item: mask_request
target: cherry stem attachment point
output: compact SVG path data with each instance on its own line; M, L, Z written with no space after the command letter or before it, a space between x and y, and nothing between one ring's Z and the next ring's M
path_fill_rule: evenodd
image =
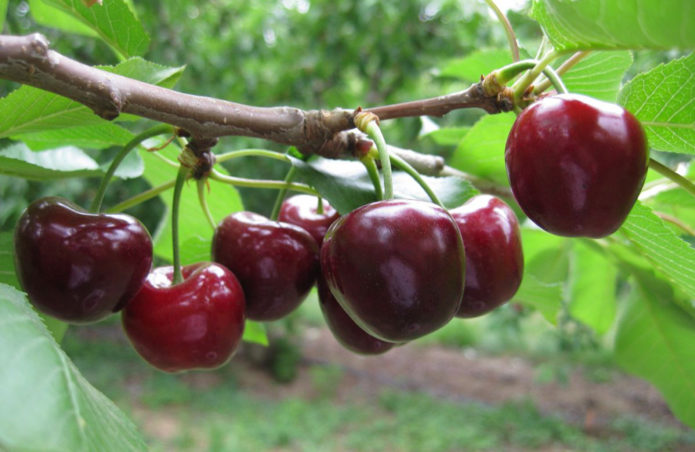
M677 184L692 195L695 196L695 183L681 175L676 172L670 168L651 158L649 160L649 168L654 170L671 180Z
M174 129L171 125L165 124L160 124L142 132L134 137L127 143L123 146L109 166L101 181L96 194L90 207L90 211L96 213L101 211L104 196L108 185L120 164L131 151L145 140L154 136L173 133Z
M180 284L183 280L181 270L180 252L179 243L179 228L180 206L180 202L184 184L190 173L190 169L182 165L179 169L175 183L174 188L172 207L172 237L173 265L174 269L172 285Z
M207 202L206 191L209 187L208 182L204 179L197 179L197 191L198 195L199 203L204 214L207 220L213 231L216 229L216 223L210 211L209 206Z
M519 53L519 49L516 37L512 26L508 19L494 1L495 0L485 0L488 6L492 9L494 13L502 24L505 30L510 49L512 55L513 61L519 61L520 57Z

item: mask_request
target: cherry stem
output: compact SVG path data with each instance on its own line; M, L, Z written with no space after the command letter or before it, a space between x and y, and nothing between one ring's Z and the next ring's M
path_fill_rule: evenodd
M374 141L378 150L381 166L384 186L383 199L388 200L392 199L394 195L393 188L393 180L390 156L384 137L376 120L370 120L363 131L369 135Z
M482 82L484 91L489 95L495 95L501 92L505 84L511 80L524 70L533 69L540 63L536 60L530 59L526 59L505 66L492 72ZM553 70L550 66L545 66L541 71L546 77L549 84L552 83L558 92L565 93L568 91L557 72Z
M183 280L181 271L181 267L179 243L179 227L180 201L184 184L190 172L190 169L182 165L181 165L177 174L174 189L172 207L172 239L173 265L174 269L172 285L180 284Z
M152 188L128 199L106 210L109 213L117 213L149 200L156 197L165 191L171 189L175 184L175 179L168 182Z
M207 201L206 192L206 188L208 188L207 181L203 179L197 179L197 188L199 203L204 214L209 224L214 231L216 228L216 224L214 219L209 208Z
M519 49L516 37L512 26L508 19L493 0L485 0L488 5L492 10L502 24L505 30L510 49L512 55L513 61L519 61L520 58L519 53Z
M369 177L374 187L375 192L376 196L379 200L383 199L383 194L380 177L379 176L378 169L376 165L374 157L369 153L360 159L361 163L365 166Z
M426 182L423 178L421 174L416 170L407 162L403 159L391 152L390 156L391 162L397 167L405 172L415 180L423 189L432 201L434 203L438 205L443 208L445 208L443 204L431 188Z
M547 66L560 55L556 50L550 50L542 59L538 61L536 65L513 85L515 105L519 105L524 94L527 89Z
M284 181L286 185L281 188L280 189L274 203L272 211L271 210L270 220L275 221L277 220L283 202L287 194L288 188L287 184L290 184L292 181L296 172L296 166L291 166L286 175Z
M649 160L649 167L654 170L671 180L687 191L695 197L695 184L690 180L681 175L674 171L670 168L651 158Z
M574 54L568 59L564 62L555 70L556 74L560 76L565 74L567 72L579 62L591 53L591 51L579 51ZM544 91L550 87L551 83L551 79L546 79L537 85L534 89L534 93L538 94Z
M117 169L127 155L135 148L145 140L154 136L164 134L169 134L173 133L173 126L166 124L160 124L140 133L131 139L119 152L109 166L106 173L102 178L94 199L90 207L90 211L96 213L101 211L103 200L107 187L114 175Z
M324 214L324 206L323 199L320 195L317 199L318 200L317 203L316 213L320 215Z
M663 220L668 222L674 225L682 230L688 234L688 235L695 236L695 229L691 227L677 217L661 212L655 211L653 213Z
M318 196L318 192L309 186L304 184L294 183L288 183L283 181L269 180L262 180L242 178L224 175L213 169L209 175L211 179L215 180L235 186L255 188L278 189L286 188L286 189Z
M246 149L220 154L215 156L215 161L219 163L236 158L247 157L262 157L269 158L291 163L291 159L284 153L258 149Z

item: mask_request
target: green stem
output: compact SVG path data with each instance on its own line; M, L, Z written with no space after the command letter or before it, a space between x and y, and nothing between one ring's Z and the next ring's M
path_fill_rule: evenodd
M292 162L287 154L272 151L256 149L249 149L245 150L240 150L217 155L214 160L219 163L236 158L247 157L262 157L274 159L286 162Z
M382 200L383 198L383 194L381 182L376 164L374 159L371 155L367 154L362 158L360 160L365 167L368 173L369 177L373 184L377 199Z
M179 243L179 230L180 200L184 184L189 174L190 169L182 165L179 169L175 183L173 196L172 211L172 239L173 265L174 269L172 285L180 284L183 280L181 271L181 267Z
M224 175L215 170L212 170L209 176L212 179L235 186L255 188L280 189L285 188L286 189L318 196L318 192L309 186L304 184L294 183L287 183L283 181L269 180L261 180L241 178Z
M108 185L115 173L118 167L126 156L136 147L145 140L154 136L169 133L173 133L173 126L166 124L160 124L140 133L131 139L119 152L111 163L101 181L94 199L90 207L90 212L98 213L101 209L105 192Z
M651 158L650 157L649 163L649 167L654 170L671 180L687 191L695 197L695 185L693 182L674 171L668 167Z
M323 199L320 195L317 199L317 204L316 213L320 215L322 215L324 212L324 206Z
M213 231L216 229L216 224L214 219L211 213L208 205L205 191L206 187L206 181L200 178L197 182L197 187L199 203L207 220Z
M552 50L545 55L542 59L538 61L534 68L526 73L523 77L516 82L513 87L514 93L515 105L518 105L523 95L526 90L540 74L546 66L559 56L558 51Z
M390 153L390 158L393 164L399 168L404 171L414 179L423 189L427 194L432 201L434 203L438 205L444 209L444 206L437 196L418 172L407 162L398 156Z
M393 180L390 157L385 140L382 134L379 126L375 120L371 120L365 128L365 132L374 140L379 153L384 184L384 189L383 200L389 200L393 198Z
M566 94L568 91L566 87L557 72L548 66L543 69L543 73L547 78L550 83L551 83L558 93Z
M695 229L691 227L678 218L674 216L658 211L654 211L653 213L663 220L669 222L688 234L688 235L695 236Z
M559 66L555 71L558 76L564 75L568 71L575 65L592 52L590 51L581 51L577 52ZM537 85L534 89L534 93L538 94L544 91L550 87L551 82L548 78Z
M276 221L279 215L279 212L288 190L288 186L286 185L279 189L279 191L274 203L273 208L271 212L270 218L272 221ZM285 185L291 183L293 179L296 172L296 166L291 166L286 175L284 181Z
M150 189L132 197L106 210L109 213L116 213L127 209L158 196L163 192L175 186L175 180L171 180L171 181Z
M517 40L513 29L508 19L496 4L493 0L485 0L488 5L493 11L497 17L504 27L507 38L512 56L514 61L519 61L519 50Z

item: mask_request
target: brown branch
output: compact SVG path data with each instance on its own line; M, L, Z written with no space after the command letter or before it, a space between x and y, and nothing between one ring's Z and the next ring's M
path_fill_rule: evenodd
M210 138L231 135L262 138L283 144L294 145L307 154L315 153L328 157L334 157L354 151L364 139L361 134L347 131L354 128L354 111L345 109L325 110L302 110L288 106L268 107L256 107L213 98L187 94L131 79L79 63L50 49L48 41L43 35L37 33L25 36L0 36L0 78L8 79L67 97L89 107L98 115L110 121L122 113L128 113L177 126L200 138ZM490 113L500 112L504 108L495 97L485 97L479 83L464 91L435 98L367 109L383 119L427 115L440 116L456 108L481 108Z

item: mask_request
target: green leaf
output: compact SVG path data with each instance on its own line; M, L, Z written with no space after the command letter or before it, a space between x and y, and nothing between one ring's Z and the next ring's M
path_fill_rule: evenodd
M439 74L441 76L458 78L470 82L478 82L482 76L486 75L495 70L512 62L511 54L508 49L485 49L474 51L462 58L450 60L444 65Z
M616 301L617 267L603 255L579 241L574 241L570 259L569 298L568 308L571 315L576 319L589 326L602 335L611 327L615 318L617 306Z
M50 149L63 146L70 145L82 148L101 149L115 145L122 146L131 140L134 135L126 129L116 124L108 122L104 122L95 125L46 130L41 132L31 133L10 137L13 139L22 141L30 148L35 151Z
M13 232L2 232L0 235L0 284L4 284L12 286L16 288L20 288L20 286L15 273L14 254Z
M534 275L528 274L523 277L521 285L514 297L514 300L518 301L525 305L531 306L538 310L549 323L553 324L557 324L557 318L561 305L563 294L563 284L558 282L552 283L548 283L540 281Z
M511 113L486 115L477 122L464 137L455 152L449 164L455 168L506 186L509 184L506 171L504 152L507 137L515 120L515 115Z
M4 98L0 99L0 137L17 137L24 134L31 133L44 132L48 130L81 127L104 126L111 123L96 115L87 107L79 103L64 97L28 86L22 86ZM148 62L139 58L135 58L124 62L114 67L100 67L112 73L137 79L149 83L168 86L175 82L181 74L183 67L173 68L163 66ZM128 115L121 115L120 120L135 118Z
M628 371L648 380L662 392L671 409L677 417L691 428L695 428L695 348L694 334L695 330L695 319L689 316L679 309L673 299L674 295L670 286L647 272L640 272L635 278L635 284L629 296L621 304L615 340L615 356L618 363Z
M363 165L358 162L319 158L308 163L301 160L292 158L293 165L297 168L296 179L307 183L315 187L331 204L336 210L342 214L349 212L360 206L377 200L375 195L373 186ZM457 177L422 177L446 207L451 208L461 205L468 199L478 193L467 181ZM397 171L393 173L394 195L398 198L417 199L429 201L429 198L422 188L408 175L403 172Z
M86 25L82 22L71 15L49 5L43 0L29 0L30 12L36 22L41 25L51 27L71 33L75 33L91 37L99 37L94 29Z
M0 284L0 356L4 357L0 372L0 450L67 451L85 452L103 450L135 451L148 449L143 439L132 422L107 398L87 382L60 348L26 300L23 294L10 286Z
M570 0L534 0L531 14L541 25L554 47L560 50L625 49L657 49L666 50L674 48L689 49L695 47L695 4L690 0L648 1Z
M85 6L82 0L43 0L48 4L70 15L91 29L105 42L125 58L142 55L147 51L150 40L143 26L133 13L124 0L112 0L106 1L101 5L96 4L90 7Z
M634 114L640 121L645 129L651 148L665 151L695 154L695 53L688 56L660 65L645 73L639 74L623 87L619 96L619 103Z
M633 61L632 54L628 51L600 51L591 53L570 69L562 78L569 91L586 95L609 102L615 102L625 73Z
M95 161L78 148L70 147L65 147L47 151L33 152L22 143L15 143L0 151L0 174L18 177L33 180L45 180L72 177L90 177L99 176L103 174Z
M4 27L5 18L7 14L8 2L8 0L0 0L0 29L1 31Z
M262 323L250 320L246 320L242 339L243 341L257 343L261 345L268 346L269 343L268 340L265 327Z
M427 133L420 135L420 138L431 138L437 145L446 146L451 146L458 145L463 138L469 131L471 127L447 127L431 131Z
M643 254L665 277L685 291L688 297L695 300L695 249L677 236L649 208L637 202L620 230Z

